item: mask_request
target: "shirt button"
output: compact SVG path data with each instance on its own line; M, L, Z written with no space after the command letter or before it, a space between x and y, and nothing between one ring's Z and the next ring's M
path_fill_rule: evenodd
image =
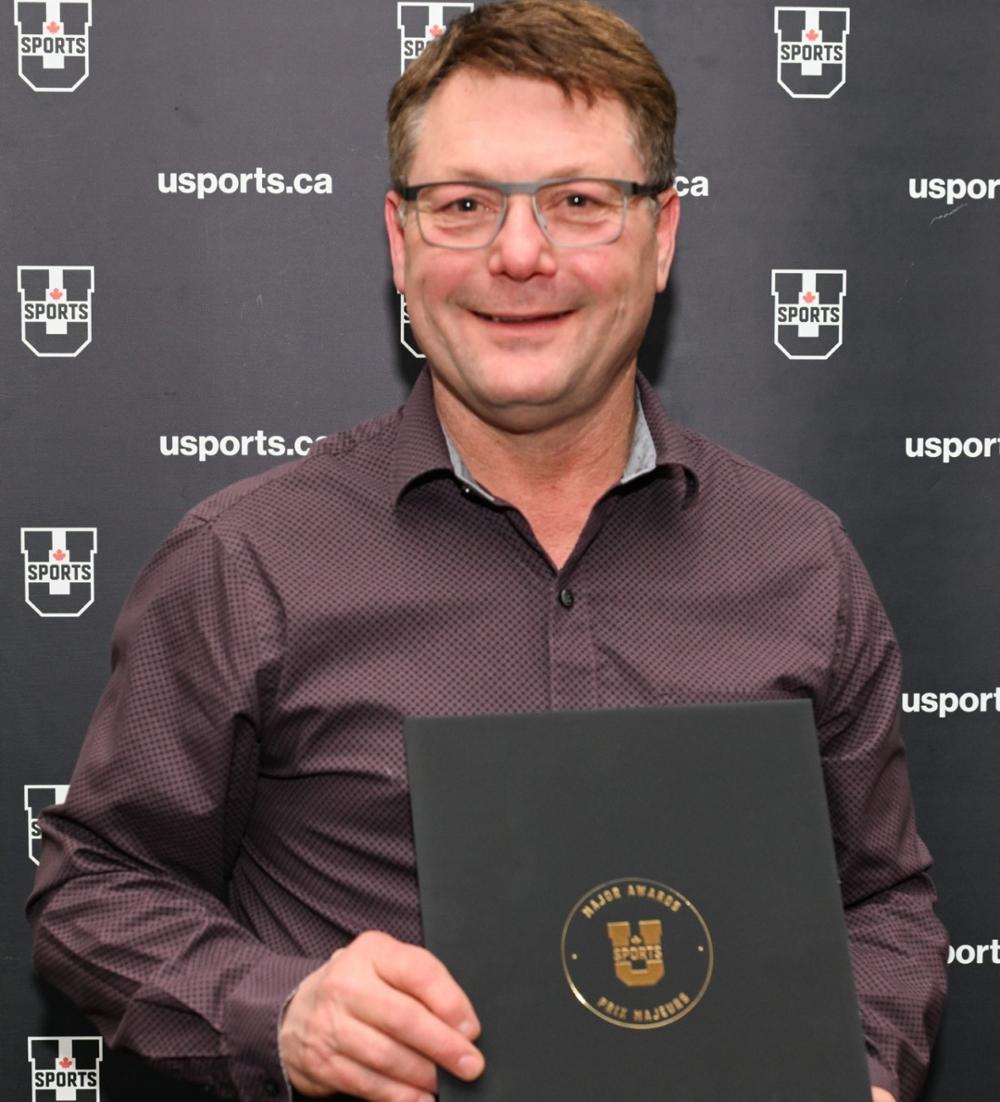
M573 607L575 600L574 592L568 588L563 588L560 592L558 598L560 603L564 608L568 609Z

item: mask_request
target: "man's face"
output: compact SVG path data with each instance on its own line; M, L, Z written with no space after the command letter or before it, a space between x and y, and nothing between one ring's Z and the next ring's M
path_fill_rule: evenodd
M490 246L463 251L425 244L411 209L399 223L400 197L390 191L385 210L396 286L405 293L412 325L436 381L484 421L510 431L538 430L594 409L632 367L658 291L665 287L674 245L679 199L671 192L658 219L649 199L631 198L622 236L612 244L564 249L550 244L533 217L530 196L511 195L503 228ZM640 157L632 144L626 110L618 98L600 98L590 108L580 97L568 102L555 83L518 77L494 76L460 69L442 84L427 104L408 182L414 184L452 180L532 181L552 177L591 176L648 182Z

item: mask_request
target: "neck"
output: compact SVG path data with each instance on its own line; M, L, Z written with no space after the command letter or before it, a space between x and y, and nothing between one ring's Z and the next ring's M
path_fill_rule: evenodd
M475 480L489 492L516 507L528 521L538 541L558 568L566 561L596 501L621 478L630 451L635 419L635 366L621 375L598 404L581 412L533 428L515 429L481 418L432 376L435 403L440 421Z

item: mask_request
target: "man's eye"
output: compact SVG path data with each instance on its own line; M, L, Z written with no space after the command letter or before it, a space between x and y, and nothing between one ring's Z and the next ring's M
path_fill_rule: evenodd
M545 197L542 205L555 212L572 213L594 213L605 210L612 205L611 197L593 189L582 189L557 192Z
M490 201L489 197L473 194L446 195L435 196L431 209L436 215L457 217L462 216L484 215L495 211L496 203Z

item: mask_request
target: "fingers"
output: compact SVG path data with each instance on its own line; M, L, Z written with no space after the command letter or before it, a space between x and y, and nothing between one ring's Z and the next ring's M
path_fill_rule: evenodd
M437 1087L436 1069L431 1061L389 1037L360 1022L348 1019L338 1026L336 1043L315 1053L308 1066L307 1083L296 1088L302 1093L317 1096L327 1096L333 1086L339 1091L380 1102L400 1102L431 1098Z
M371 989L365 989L352 1004L353 1011L359 1020L437 1065L445 1068L460 1078L471 1079L479 1075L483 1067L482 1055L464 1036L434 1014L415 998L393 990L387 994Z
M436 1090L436 1064L462 1079L473 1079L483 1071L483 1057L470 1041L479 1035L479 1022L470 1001L441 962L423 948L402 943L384 934L368 931L306 979L286 1006L279 1033L280 1054L291 1083L304 1095L316 1097L339 1091L378 1102L422 1102Z
M422 947L405 944L378 933L365 933L359 939L376 939L377 948L374 960L376 971L387 984L418 999L430 1012L469 1039L475 1039L481 1033L481 1027L470 1000L439 959ZM378 951L379 940L385 938L389 943L384 952Z
M339 957L336 975L331 971L329 996L338 1002L354 1017L463 1079L475 1078L482 1070L482 1057L468 1039L479 1035L479 1022L469 1000L442 963L425 949L399 942L387 935L373 932L363 934Z

